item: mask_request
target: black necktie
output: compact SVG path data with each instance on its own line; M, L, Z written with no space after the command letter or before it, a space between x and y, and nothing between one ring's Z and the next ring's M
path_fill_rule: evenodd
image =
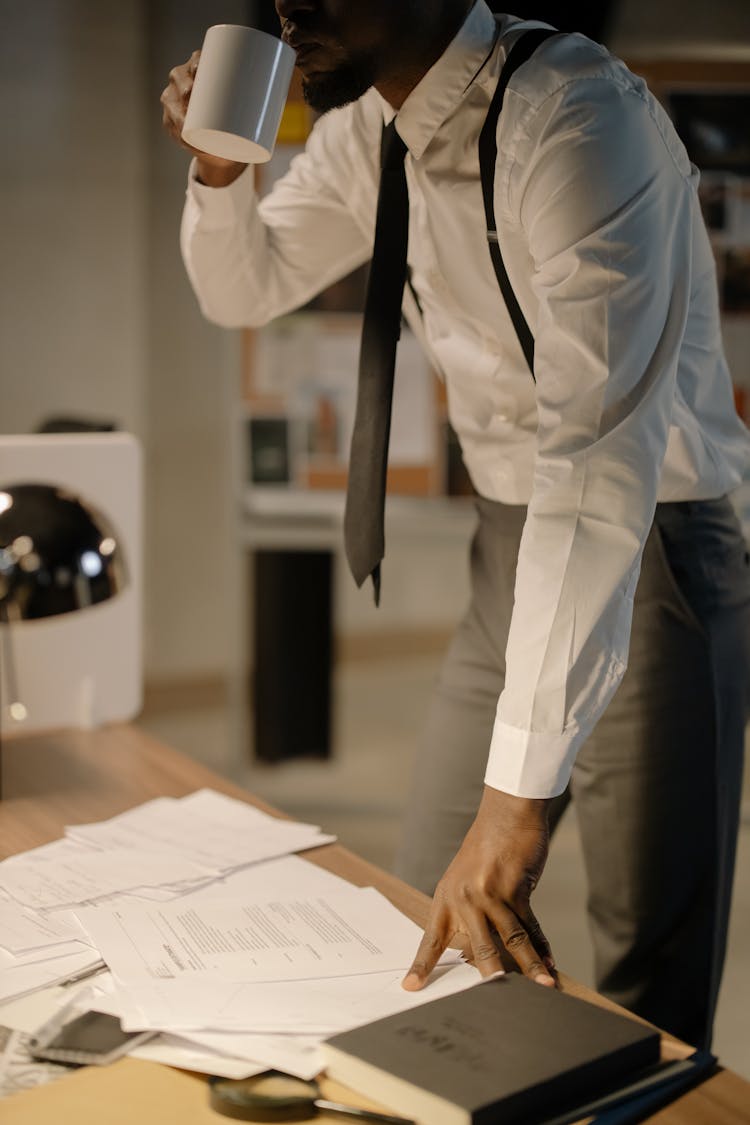
M384 515L388 450L396 348L400 332L402 296L406 273L409 208L404 162L406 146L397 132L394 121L383 130L381 146L381 175L378 199L374 248L367 290L360 351L357 405L351 446L344 526L345 549L352 573L359 587L371 573L373 579L375 603L379 604L380 584L380 563L384 555Z

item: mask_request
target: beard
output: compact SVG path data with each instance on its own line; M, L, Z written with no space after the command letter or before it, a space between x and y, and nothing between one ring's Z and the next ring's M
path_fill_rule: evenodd
M374 83L376 76L376 70L370 57L366 56L353 60L342 61L332 70L312 74L302 78L302 89L304 100L312 109L321 114L343 106L359 99Z

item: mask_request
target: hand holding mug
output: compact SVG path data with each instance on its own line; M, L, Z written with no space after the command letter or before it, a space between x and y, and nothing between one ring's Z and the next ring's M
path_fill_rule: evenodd
M197 156L199 178L215 187L232 181L248 163L268 162L272 154L296 59L294 49L277 38L252 28L228 24L209 27L200 52L195 52L187 63L171 72L169 85L162 95L164 125L172 137Z
M161 94L160 100L162 107L162 124L168 135L178 144L196 157L198 179L209 186L226 186L239 176L247 164L208 154L190 145L183 137L183 128L201 52L196 49L187 62L174 68L170 71L168 84Z

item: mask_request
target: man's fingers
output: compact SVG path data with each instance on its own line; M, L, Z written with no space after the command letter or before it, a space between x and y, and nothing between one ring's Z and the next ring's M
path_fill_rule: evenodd
M539 922L529 904L523 910L519 909L517 913L535 949L550 972L555 972L555 963L550 944L545 935Z
M175 67L170 71L168 84L161 94L160 99L162 107L162 123L164 128L171 137L190 152L196 152L182 140L182 130L185 118L186 104L192 89L194 76L201 52L195 51L187 63Z
M186 99L192 89L194 71L190 70L191 63L172 68L169 75L170 82L170 86L175 90L178 97L182 100Z
M464 913L463 925L469 936L471 947L471 956L469 960L480 972L483 977L488 977L505 970L501 958L494 940L491 934L487 919L482 911L478 911L469 917Z
M172 112L168 103L163 101L162 122L163 126L169 135L177 142L185 147L184 143L181 136L182 124L182 119L178 120Z
M450 935L446 935L443 929L429 924L421 941L415 958L406 976L402 982L402 987L409 991L415 991L421 989L447 946Z
M510 910L496 908L492 912L492 921L506 949L512 956L523 973L540 984L554 987L555 983L519 917Z

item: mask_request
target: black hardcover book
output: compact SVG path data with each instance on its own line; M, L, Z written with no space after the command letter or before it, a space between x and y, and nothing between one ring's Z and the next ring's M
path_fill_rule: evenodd
M606 1092L659 1059L660 1038L657 1030L624 1016L532 982L514 973L332 1037L323 1046L329 1076L402 1114L410 1115L421 1125L518 1125L541 1121Z

